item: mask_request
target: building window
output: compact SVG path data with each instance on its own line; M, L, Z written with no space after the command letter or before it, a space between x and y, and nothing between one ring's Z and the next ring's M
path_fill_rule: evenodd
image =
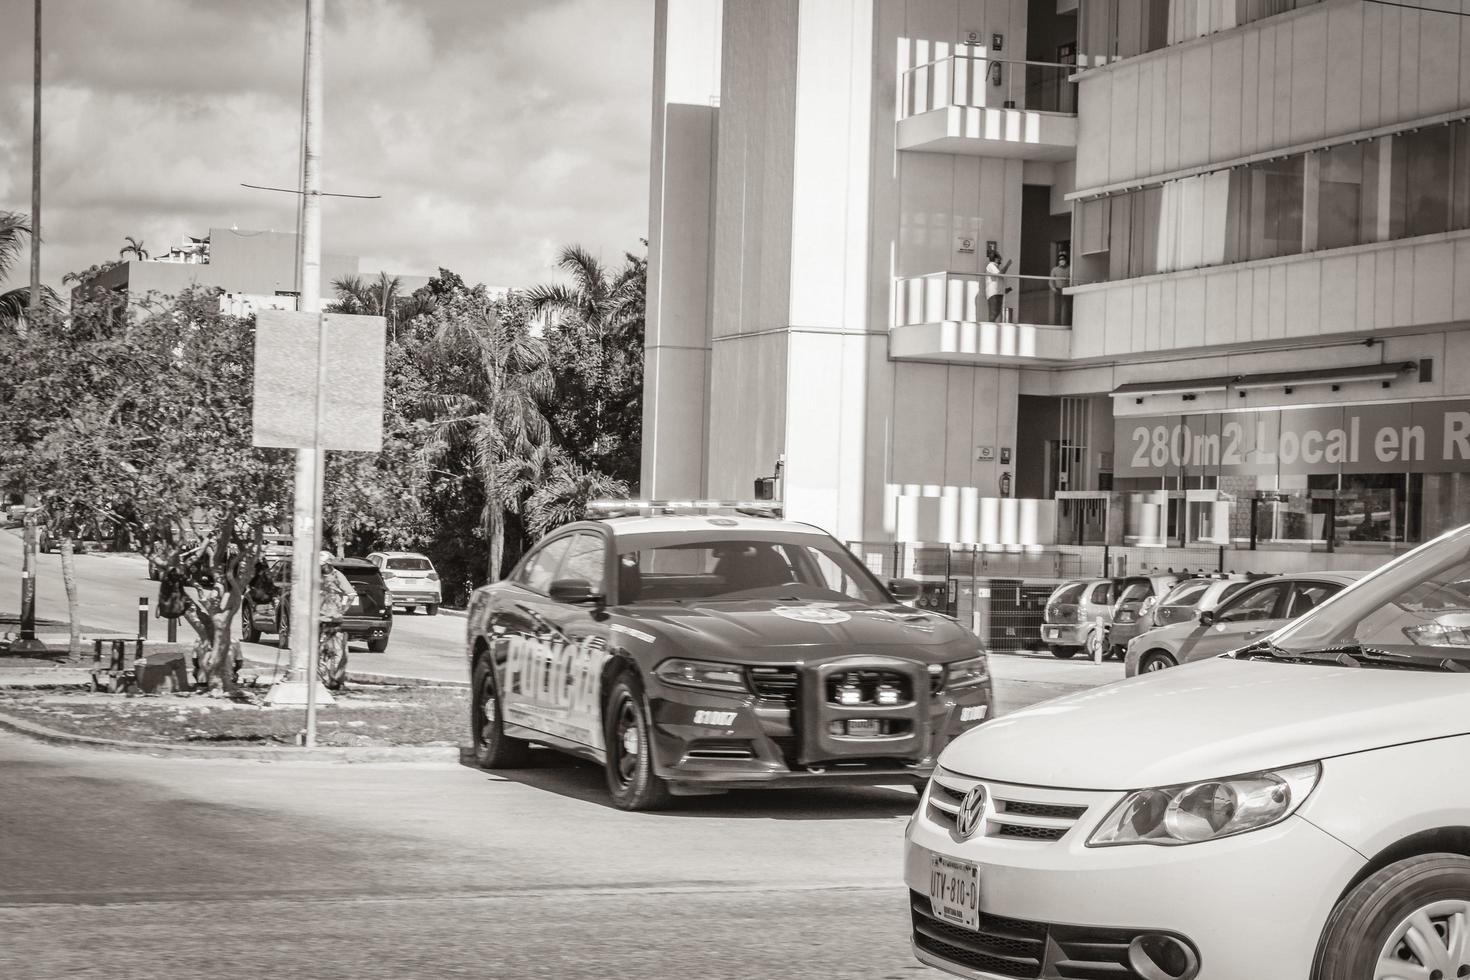
M1167 0L1083 0L1078 5L1080 14L1079 39L1085 65L1093 65L1135 56L1315 4L1323 0L1211 0L1207 2L1183 2Z
M1441 233L1470 228L1470 124L1436 126L1179 179L1085 204L1077 221L1089 278L1121 279Z

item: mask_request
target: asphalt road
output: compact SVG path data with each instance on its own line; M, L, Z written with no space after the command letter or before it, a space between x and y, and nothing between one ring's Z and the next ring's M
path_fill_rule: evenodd
M629 815L607 806L596 769L545 755L548 766L505 778L454 765L409 766L171 760L57 749L0 734L0 975L8 980L180 980L246 978L599 978L904 978L935 974L911 960L899 860L903 826L915 800L910 792L886 789L738 794L684 801L682 811Z
M465 620L462 615L442 610L439 615L400 614L395 617L388 650L372 654L360 642L351 646L350 666L353 670L442 681L468 681L464 652ZM89 628L136 634L138 598L147 597L151 606L156 602L157 584L147 579L145 559L133 555L94 553L77 556L80 621ZM1022 706L1121 678L1123 669L1119 663L1094 664L1085 660L1059 661L1047 655L992 655L991 666L995 681L997 714L1012 711ZM65 623L67 611L58 555L38 555L37 617ZM0 611L19 609L21 540L16 530L0 531ZM285 651L278 650L272 636L259 643L243 645L247 657L257 661L286 663ZM165 621L152 620L149 635L158 639L165 635ZM187 636L190 630L184 625L180 636Z

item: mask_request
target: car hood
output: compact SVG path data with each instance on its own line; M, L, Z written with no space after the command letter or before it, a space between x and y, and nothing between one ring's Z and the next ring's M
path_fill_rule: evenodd
M1080 789L1127 790L1224 777L1470 731L1470 676L1427 671L1405 671L1215 658L1191 665L1133 678L1033 706L987 723L959 738L943 753L939 765L959 773L1002 782Z
M622 624L690 654L709 659L732 659L744 662L797 663L831 656L834 652L908 654L929 662L953 659L952 647L960 644L967 653L976 650L977 640L950 618L897 604L880 606L857 603L760 600L673 603L622 608Z

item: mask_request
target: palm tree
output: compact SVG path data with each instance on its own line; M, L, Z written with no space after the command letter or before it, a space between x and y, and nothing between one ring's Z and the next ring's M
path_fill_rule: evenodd
M436 304L432 296L416 293L404 294L399 277L391 277L385 272L380 272L376 280L365 281L357 275L334 280L332 284L338 299L326 308L326 312L332 312L383 317L396 339L398 326L433 310Z
M490 581L498 578L504 550L504 510L517 505L515 490L502 479L517 458L532 457L548 439L548 426L540 408L552 389L544 341L531 335L524 325L503 321L486 297L468 294L440 311L439 326L430 344L431 376L441 377L440 388L424 398L429 414L429 435L421 451L428 464L435 465L462 451L467 453L484 488L486 502L481 516L489 551L487 574Z
M134 238L130 236L125 236L126 245L119 252L119 259L130 254L134 255L138 260L143 261L149 259L149 252L145 249L143 240Z
M588 503L594 500L627 497L629 489L627 484L600 471L582 466L558 451L553 454L549 468L526 503L526 526L533 534L540 536L563 524L585 518Z
M571 276L572 285L556 284L535 286L524 295L537 316L549 315L558 320L568 319L578 321L601 337L618 336L643 320L645 279L639 272L636 262L631 262L616 274L610 275L597 258L579 245L570 245L561 250L556 267Z
M0 283L5 282L23 254L25 243L32 231L25 216L19 212L0 211ZM18 330L22 328L29 303L29 287L20 287L0 293L0 329L11 329ZM49 287L42 287L44 306L54 309L58 304L56 294Z

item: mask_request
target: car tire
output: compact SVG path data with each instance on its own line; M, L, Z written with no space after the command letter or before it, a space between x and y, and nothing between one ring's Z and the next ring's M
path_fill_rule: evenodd
M610 795L617 808L632 811L649 811L667 807L671 798L668 784L654 772L650 722L641 684L634 674L626 672L615 681L608 695L603 715L607 746L605 772Z
M1079 653L1081 648L1066 646L1054 646L1049 647L1051 655L1060 659L1071 659Z
M1448 937L1449 917L1470 915L1470 858L1454 854L1439 853L1409 858L1387 866L1353 888L1336 906L1321 937L1313 980L1351 980L1378 975L1375 968L1381 957L1400 960L1407 966L1421 965L1423 974L1448 978L1470 976L1470 964L1451 958L1453 939ZM1412 944L1405 938L1412 929L1420 940ZM1421 924L1417 930L1412 927L1417 918Z
M385 652L387 648L389 639L387 636L380 638L368 639L366 642L367 648L369 652L380 653Z
M1162 650L1150 650L1139 659L1138 673L1155 672L1179 666L1172 654Z
M426 615L431 616L436 616L440 607L436 604L429 604L424 607Z
M256 643L260 641L261 631L254 626L254 607L247 604L241 606L240 615L240 635L243 642L250 643Z
M530 761L530 747L528 742L505 735L503 729L503 712L492 668L487 659L481 658L476 664L473 674L471 708L471 731L476 765L486 769L516 769L526 767Z

